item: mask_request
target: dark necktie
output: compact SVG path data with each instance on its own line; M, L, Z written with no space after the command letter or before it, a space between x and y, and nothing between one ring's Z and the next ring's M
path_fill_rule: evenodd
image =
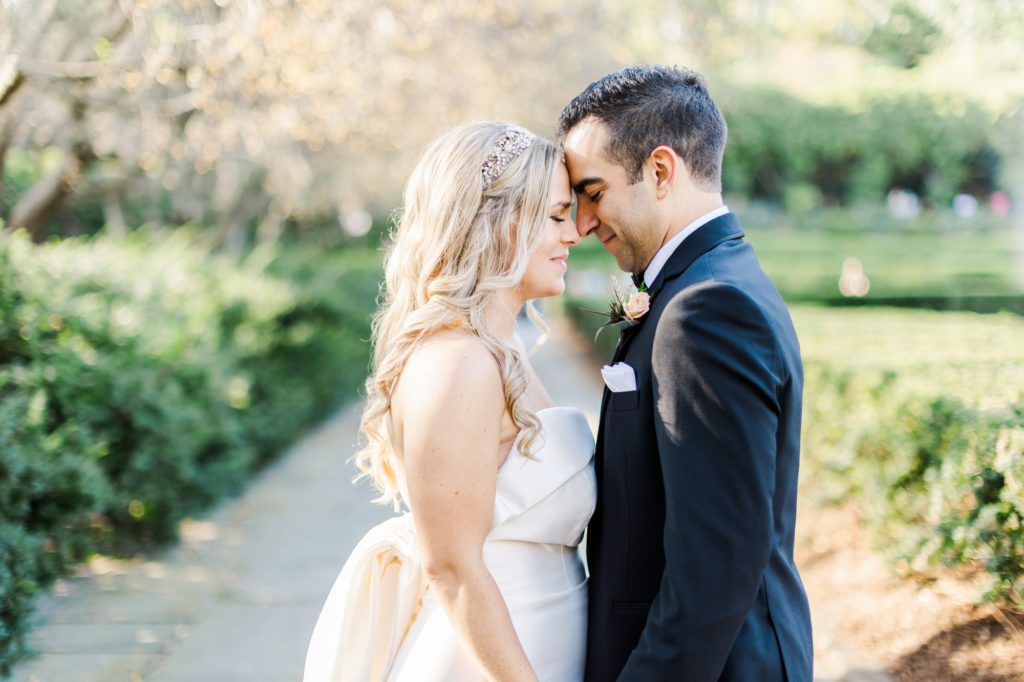
M631 276L633 282L637 289L641 289L644 284L643 273L632 273Z

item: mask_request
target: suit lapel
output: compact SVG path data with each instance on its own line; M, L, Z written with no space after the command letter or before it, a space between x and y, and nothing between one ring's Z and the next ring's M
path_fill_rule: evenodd
M625 328L620 331L620 336L616 347L613 353L613 357L610 364L613 364L619 361L624 353L628 344L628 340L632 337L639 328L641 324L636 324Z

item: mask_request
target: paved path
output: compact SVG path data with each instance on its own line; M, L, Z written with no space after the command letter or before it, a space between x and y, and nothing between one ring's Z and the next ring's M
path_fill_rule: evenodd
M349 406L305 438L255 480L244 495L229 502L203 520L185 523L181 545L150 560L120 561L97 559L82 567L78 576L62 581L41 601L32 643L41 656L16 668L13 679L19 682L299 682L307 641L323 600L347 554L366 529L391 515L390 509L369 503L373 495L367 486L350 484L355 467L349 462L358 427L359 405ZM601 392L600 378L585 346L563 326L556 324L553 337L532 359L556 403L580 407L596 428ZM817 656L825 664L819 682L885 682L887 678L819 630L817 639L829 647ZM529 346L534 334L523 332Z

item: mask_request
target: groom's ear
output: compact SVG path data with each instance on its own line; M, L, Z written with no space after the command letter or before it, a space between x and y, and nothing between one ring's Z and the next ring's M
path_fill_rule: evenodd
M682 160L673 148L665 145L661 145L654 149L648 157L648 166L654 177L656 195L659 200L665 198L678 180L680 172L685 172Z

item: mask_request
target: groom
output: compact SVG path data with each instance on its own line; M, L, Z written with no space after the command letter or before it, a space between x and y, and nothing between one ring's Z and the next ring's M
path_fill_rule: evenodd
M722 203L720 175L727 127L701 76L687 69L641 66L616 72L590 85L562 111L558 130L578 204L576 225L581 236L596 235L621 268L647 287L651 309L623 332L612 360L635 376L635 390L605 391L597 445L598 506L588 530L588 561L591 574L586 681L672 681L803 682L812 680L812 640L807 600L793 558L801 411L802 371L798 342L785 304L761 268L735 217Z

